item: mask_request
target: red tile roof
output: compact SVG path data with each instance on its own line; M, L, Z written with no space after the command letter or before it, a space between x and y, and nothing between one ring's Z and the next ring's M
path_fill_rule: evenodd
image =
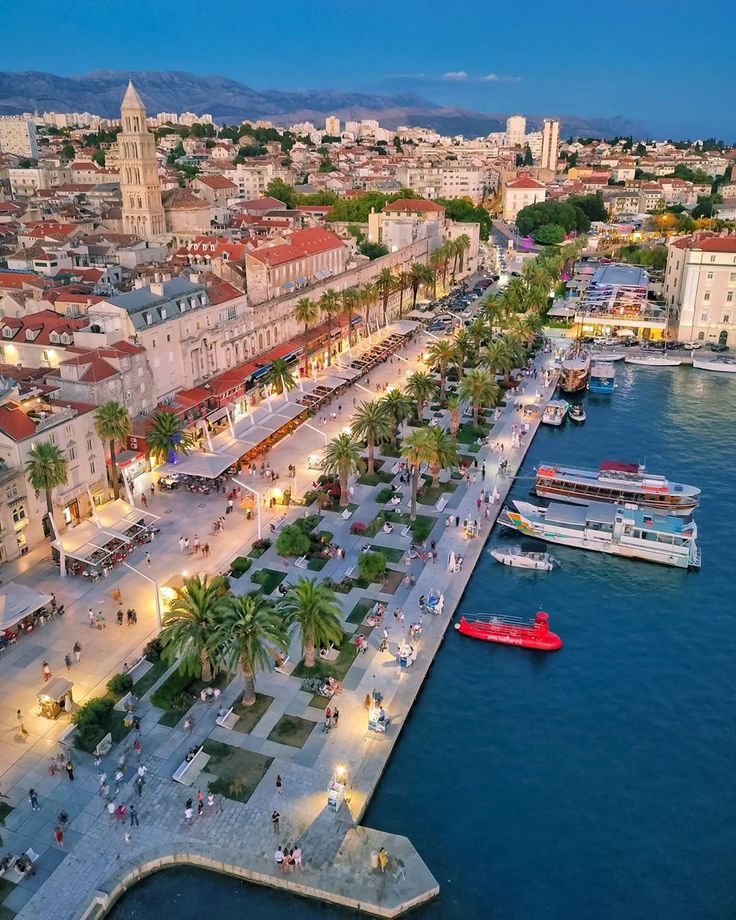
M196 181L213 189L222 189L226 190L237 189L236 185L224 176L214 175L198 175Z
M507 183L507 188L516 189L541 189L545 188L544 184L537 181L528 176L524 176Z
M331 231L321 228L313 228L293 232L288 243L274 246L262 246L250 253L249 257L272 267L288 263L302 258L337 249L342 249L343 241Z
M679 240L674 244L679 248L700 251L716 253L732 253L736 254L736 235L724 237L714 237L697 240L690 238Z
M4 272L0 271L0 288L19 290L28 285L37 288L43 288L47 286L45 281L39 275L29 272Z
M51 342L50 335L52 331L56 332L60 335L67 332L71 337L74 331L87 325L87 319L73 319L50 310L43 310L21 318L5 317L0 320L0 327L12 329L13 335L9 337L2 336L2 340L19 341L37 345L63 345L63 343ZM33 339L27 339L25 333L30 330L38 333Z
M399 199L386 205L383 209L384 212L437 212L435 213L444 212L445 208L435 202L422 199Z

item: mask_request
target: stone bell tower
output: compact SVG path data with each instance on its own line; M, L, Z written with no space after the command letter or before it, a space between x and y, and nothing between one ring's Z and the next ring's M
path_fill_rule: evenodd
M118 136L120 182L122 198L123 231L150 241L166 232L166 224L158 172L158 161L155 148L155 137L147 129L145 106L130 81L121 106L122 131Z

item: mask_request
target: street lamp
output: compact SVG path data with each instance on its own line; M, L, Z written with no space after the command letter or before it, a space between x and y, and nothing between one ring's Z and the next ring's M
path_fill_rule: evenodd
M122 564L127 568L134 572L154 586L155 596L155 605L157 624L160 631L162 625L162 615L160 593L160 586L156 580L146 575L138 569L123 560Z
M242 488L255 495L256 499L257 521L257 526L258 540L262 539L261 507L261 503L260 494L257 490L235 478L232 481Z

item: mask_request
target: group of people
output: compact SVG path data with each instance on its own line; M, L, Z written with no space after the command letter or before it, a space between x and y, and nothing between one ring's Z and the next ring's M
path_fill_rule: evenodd
M283 848L279 846L274 856L277 870L285 872L298 871L302 871L302 851L298 844L292 848L288 846Z

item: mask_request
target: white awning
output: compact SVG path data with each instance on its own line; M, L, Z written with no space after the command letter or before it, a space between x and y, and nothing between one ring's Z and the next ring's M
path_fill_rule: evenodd
M166 463L157 468L157 472L163 476L175 473L182 475L198 477L209 479L214 479L235 463L237 458L230 454L218 454L206 452L195 452L183 457L175 463Z
M9 582L3 586L0 592L0 630L9 629L21 620L50 603L51 599L49 595L43 594L25 585Z

